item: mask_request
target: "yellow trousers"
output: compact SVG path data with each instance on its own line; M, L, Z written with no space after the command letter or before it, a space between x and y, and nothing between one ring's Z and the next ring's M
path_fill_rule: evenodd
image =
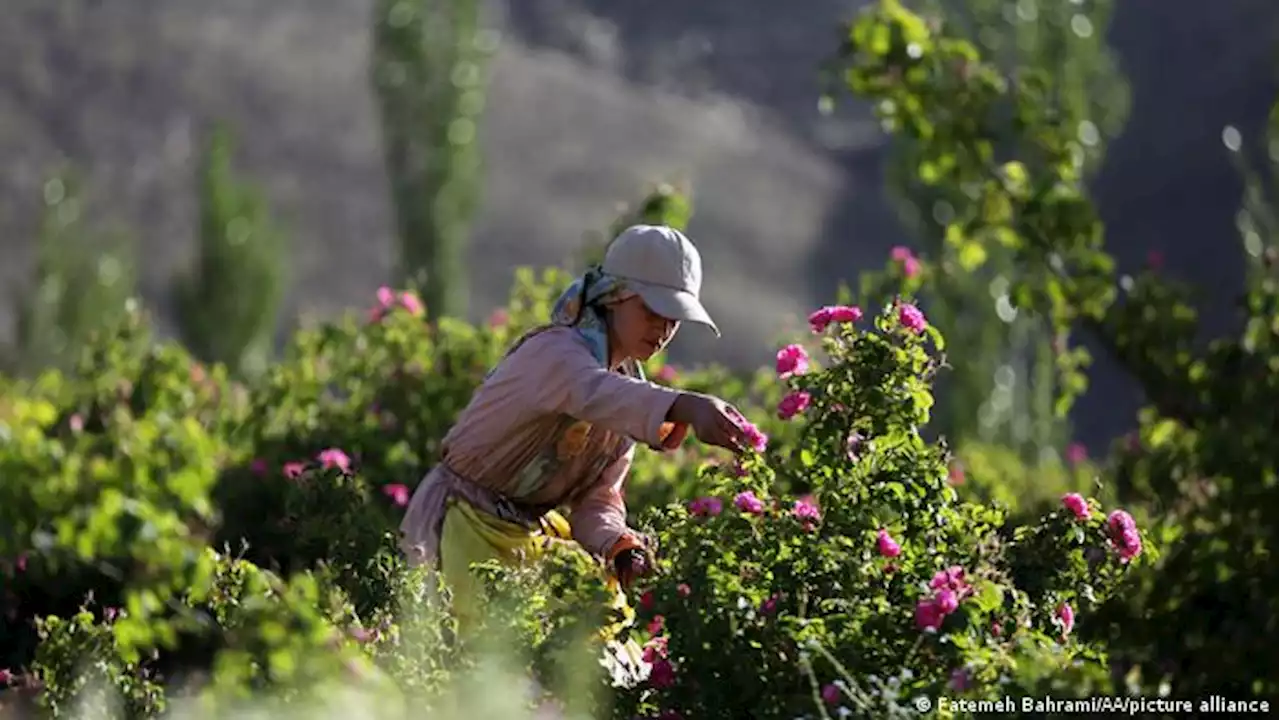
M503 520L477 509L466 501L450 499L441 530L439 550L439 572L452 592L453 610L461 632L476 626L481 619L481 582L471 571L472 564L496 559L505 564L535 561L542 555L547 538L561 542L572 542L569 522L554 510L542 517L541 528L534 530ZM622 612L625 619L616 626L601 629L606 633L619 629L631 621L634 615L616 579L610 573L605 578L613 597L610 606Z

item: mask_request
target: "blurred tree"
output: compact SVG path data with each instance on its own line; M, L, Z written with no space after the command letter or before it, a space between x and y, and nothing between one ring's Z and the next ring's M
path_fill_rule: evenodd
M888 176L890 192L910 233L918 239L922 253L938 261L942 269L923 286L930 319L949 337L949 356L964 359L939 379L938 429L957 446L967 440L1001 444L1017 451L1026 461L1037 461L1062 448L1071 437L1067 421L1053 413L1055 344L1045 321L1017 311L1009 300L1012 251L1009 247L947 242L946 227L974 201L969 188L926 182L937 170L924 161L917 144L895 137ZM1112 0L1074 0L1070 3L1029 0L973 0L963 3L945 3L940 0L917 0L904 3L944 23L955 34L982 48L985 58L1018 77L1034 76L1048 88L1046 96L1059 114L1076 128L1086 173L1099 166L1106 139L1118 133L1128 116L1129 92L1104 37L1112 12ZM974 119L995 131L997 157L1020 157L1019 119L1013 108L1006 106L990 117Z
M81 349L99 329L111 326L123 315L135 291L135 277L127 236L118 230L92 235L83 224L84 205L77 173L66 169L47 180L43 188L43 215L38 241L37 259L32 286L15 297L17 316L15 342L2 359L6 373L29 374L48 368L69 369Z
M664 225L685 231L693 211L688 189L685 185L678 186L667 183L661 183L652 189L638 205L619 207L619 214L605 234L598 231L589 231L585 235L577 264L585 267L602 261L609 243L627 228L637 224Z
M429 318L465 315L467 302L465 247L480 191L479 121L484 105L484 68L496 47L496 35L480 30L481 4L478 0L377 0L374 13L372 76L381 118L385 160L392 192L399 242L400 272L407 284L421 291Z
M261 190L237 178L232 166L233 145L228 129L217 126L211 135L199 168L200 219L198 256L193 268L176 278L172 287L181 338L193 354L205 362L224 363L233 374L254 375L264 369L270 358L285 286L286 245L283 232L274 225Z

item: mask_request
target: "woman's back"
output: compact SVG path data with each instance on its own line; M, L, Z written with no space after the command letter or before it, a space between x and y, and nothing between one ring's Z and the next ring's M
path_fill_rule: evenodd
M508 355L478 389L443 442L442 461L454 472L486 488L521 502L558 505L595 480L609 464L625 454L636 439L658 447L667 411L679 392L602 368L581 336L573 328L553 327L534 334Z

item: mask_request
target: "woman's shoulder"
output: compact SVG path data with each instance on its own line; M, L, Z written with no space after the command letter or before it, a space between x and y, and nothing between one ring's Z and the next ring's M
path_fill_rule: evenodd
M528 364L557 367L568 361L580 361L591 356L591 349L586 340L574 328L559 326L552 326L534 331L516 344L504 359L503 364L511 364L521 366Z
M534 330L516 349L516 353L526 349L537 351L557 351L575 353L589 351L589 346L578 331L570 327L554 325Z

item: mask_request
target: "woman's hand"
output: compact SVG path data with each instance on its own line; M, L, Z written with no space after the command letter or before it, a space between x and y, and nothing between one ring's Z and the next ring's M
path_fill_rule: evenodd
M673 422L686 424L692 428L696 436L701 442L726 449L738 454L742 453L749 441L744 430L734 418L743 416L732 405L712 396L694 393L682 393L672 405L668 413L668 419Z
M614 569L615 575L623 589L628 589L636 579L649 575L654 567L654 560L651 552L647 548L630 548L619 553L614 559Z

